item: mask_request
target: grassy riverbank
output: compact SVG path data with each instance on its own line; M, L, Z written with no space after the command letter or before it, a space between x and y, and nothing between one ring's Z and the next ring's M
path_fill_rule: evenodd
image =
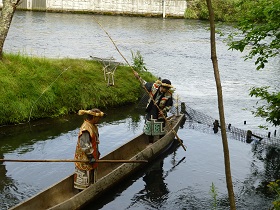
M131 68L127 66L119 66L115 72L115 86L108 86L103 73L102 66L99 62L91 60L75 59L52 59L31 57L19 55L5 54L2 62L0 62L0 116L0 125L9 124L15 124L41 118L52 117L73 113L75 113L80 109L89 109L95 107L106 109L106 108L113 107L136 102L143 93L138 81L134 76ZM155 80L149 72L143 72L140 76L149 81Z

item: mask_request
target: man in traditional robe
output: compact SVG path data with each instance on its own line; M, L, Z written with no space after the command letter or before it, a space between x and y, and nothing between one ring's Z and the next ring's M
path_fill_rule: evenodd
M171 81L167 79L163 79L162 81L158 80L157 81L153 83L144 81L135 70L134 73L135 77L139 79L145 89L149 92L150 96L146 109L146 120L144 128L144 133L149 136L149 142L152 143L154 142L154 136L157 136L162 137L165 133L164 126L165 128L165 119L167 116L168 111L170 110L173 105L173 101L171 88L173 88L172 84L171 86Z
M99 140L99 136L97 124L104 115L105 114L96 108L91 110L80 110L78 114L80 115L87 114L87 116L84 122L80 128L75 154L75 160L83 160L89 162L75 162L74 186L77 189L81 190L85 189L89 186L96 181L98 163L95 161L98 160L100 155L98 148Z

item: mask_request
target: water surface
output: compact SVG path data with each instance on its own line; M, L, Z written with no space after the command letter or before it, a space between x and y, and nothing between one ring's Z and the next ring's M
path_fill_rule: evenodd
M212 65L210 57L209 28L208 22L191 20L111 16L94 16L110 35L124 56L131 62L131 52L140 51L149 71L158 76L170 79L180 97L180 101L186 102L189 106L214 118L218 119L217 95ZM92 203L85 209L211 209L213 200L209 193L212 182L217 188L219 209L228 209L223 157L223 151L220 134L214 135L211 128L196 125L189 122L184 128L179 130L178 134L188 148L186 152L180 147L172 151L115 189L102 200ZM33 56L62 58L66 57L90 59L90 56L105 58L114 57L117 61L124 62L109 38L90 15L28 12L16 12L4 48L5 52L23 53ZM275 128L270 126L268 131L259 130L258 126L265 121L252 116L250 110L257 100L247 95L252 86L271 85L279 89L279 60L276 59L268 64L264 71L256 71L253 61L243 61L244 54L234 51L229 51L222 37L217 37L217 52L222 83L226 122L244 130L251 130L261 133L273 132ZM74 115L52 120L44 120L14 127L5 127L0 129L0 157L24 159L71 159L74 154L78 131L83 119ZM261 149L229 138L232 173L238 209L269 209L273 198L262 189L266 182L277 175L277 151ZM1 209L6 209L26 199L73 172L74 166L70 163L5 163L0 165L1 181L0 185ZM101 154L105 154L142 132L144 111L133 106L105 111L110 115L100 124ZM233 29L228 25L217 26L226 33ZM265 156L268 151L271 155L270 159ZM247 124L242 123L246 120Z

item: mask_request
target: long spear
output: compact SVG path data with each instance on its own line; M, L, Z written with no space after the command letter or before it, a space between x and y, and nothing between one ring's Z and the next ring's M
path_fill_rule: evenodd
M186 152L186 149L183 143L167 119L164 115L162 111L156 103L152 96L151 96L149 92L144 85L142 85L144 89L149 96L164 118L172 132L176 137L179 143L183 148ZM135 75L136 71L133 68L129 63L127 60L120 51L114 41L108 33L103 27L97 20L93 15L93 18L95 21L100 27L107 35L115 47L118 52L122 57L128 65L132 70ZM140 77L138 77L138 79L141 83Z
M44 160L32 159L13 159L0 159L0 162L82 162L87 163L90 161L86 160L82 160L64 159L48 159ZM99 163L146 163L149 161L145 160L97 160L94 162Z
M157 104L146 88L143 84L142 86L153 102L155 106L156 106L160 113L162 115L166 122L169 128L175 136L179 143L183 148L186 152L186 149L183 143L177 134L175 130L174 130L169 122L165 116L163 112ZM141 78L135 70L133 70L134 72L134 74L138 75L137 79L139 80L142 85L142 83Z

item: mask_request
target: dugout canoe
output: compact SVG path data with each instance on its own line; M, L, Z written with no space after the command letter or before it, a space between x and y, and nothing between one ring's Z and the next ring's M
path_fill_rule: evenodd
M79 209L86 205L86 204L100 196L109 189L140 168L145 166L146 163L103 163L98 165L97 181L86 189L80 192L73 187L73 174L69 176L29 199L11 208L11 210L31 210L29 209L44 210L48 209L57 210L70 210ZM168 148L173 143L175 135L170 128L166 134L166 135L151 144L146 135L142 133L118 148L101 158L101 160L146 160L151 161ZM174 132L177 132L182 121L183 115L174 116L168 117L168 120Z

